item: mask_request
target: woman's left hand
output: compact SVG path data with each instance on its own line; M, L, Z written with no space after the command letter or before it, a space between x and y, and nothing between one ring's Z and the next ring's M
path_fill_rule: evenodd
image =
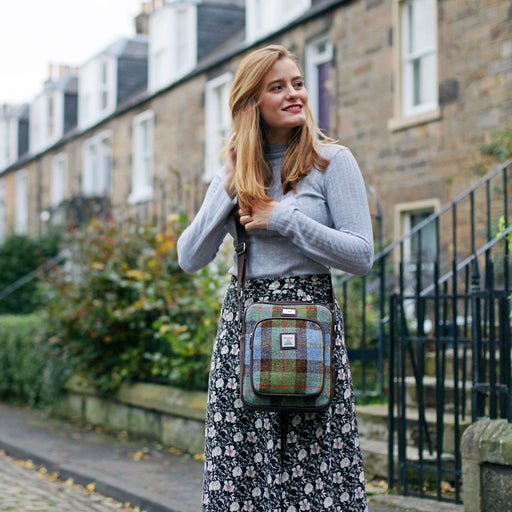
M267 229L268 220L274 208L278 205L277 201L273 200L271 201L258 201L253 204L252 209L252 214L242 209L239 210L240 223L245 227L246 231L250 231L256 229Z

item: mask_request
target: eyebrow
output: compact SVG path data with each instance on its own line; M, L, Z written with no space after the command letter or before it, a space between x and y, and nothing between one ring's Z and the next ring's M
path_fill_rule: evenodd
M285 82L285 79L283 78L278 78L268 83L267 86L268 87L272 86L272 85L280 83ZM297 75L290 80L293 81L294 81L298 79L303 80L305 79L300 75Z

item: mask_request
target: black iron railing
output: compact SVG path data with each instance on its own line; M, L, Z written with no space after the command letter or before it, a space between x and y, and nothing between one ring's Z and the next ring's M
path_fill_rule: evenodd
M512 159L487 175L445 207L422 221L400 239L377 254L373 271L363 278L344 276L338 283L348 331L359 325L356 356L352 363L359 395L380 394L388 399L389 443L389 485L397 484L398 492L461 501L461 469L460 440L464 430L474 418L484 416L510 418L510 295L512 291L510 275L510 250L507 234L512 230L510 212ZM347 334L348 345L353 347L354 339Z

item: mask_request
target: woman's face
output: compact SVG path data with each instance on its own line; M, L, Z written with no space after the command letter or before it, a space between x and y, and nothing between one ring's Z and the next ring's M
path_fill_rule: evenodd
M278 59L263 80L263 85L259 100L260 113L265 125L264 129L267 141L272 144L288 142L295 128L306 123L306 110L308 99L308 95L304 85L304 80L298 67L292 59L286 57Z

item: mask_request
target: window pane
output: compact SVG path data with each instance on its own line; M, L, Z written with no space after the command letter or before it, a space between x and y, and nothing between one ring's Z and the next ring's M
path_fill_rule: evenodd
M436 44L435 36L436 32L436 7L435 0L410 0L402 4L402 35L401 39L403 60L401 69L402 77L402 104L403 114L409 115L421 110L424 106L429 109L437 101Z
M421 98L421 59L416 59L412 61L412 80L413 96L413 100L412 105L416 106L422 103Z
M435 227L434 223L430 223L419 232L413 235L411 241L411 260L414 261L420 259L423 261L429 262L433 260L436 252L436 246ZM419 213L411 213L410 217L411 229L413 228L425 220L433 212L421 212Z
M323 131L327 133L330 125L330 100L327 86L331 67L331 63L329 61L318 66L318 118L317 120L319 128Z
M419 52L430 51L433 47L435 43L434 39L435 31L435 22L434 17L435 7L432 0L414 0L414 7L413 28L414 36L414 51Z
M436 99L436 84L437 82L436 71L435 54L432 53L422 58L421 71L421 95L422 103L433 103Z

